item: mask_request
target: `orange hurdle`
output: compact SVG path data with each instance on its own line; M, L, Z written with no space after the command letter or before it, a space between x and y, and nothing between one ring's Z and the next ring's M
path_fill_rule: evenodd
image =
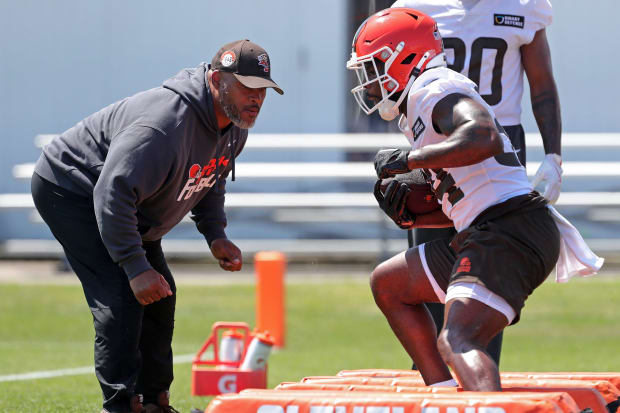
M594 381L604 380L608 381L618 389L620 389L620 372L500 372L501 377L512 378L546 379L557 379L580 380L596 380Z
M291 382L284 382L276 386L275 390L313 390L336 391L354 391L377 392L393 392L398 393L402 392L406 393L410 392L417 393L455 393L458 389L454 387L434 387L426 386L414 387L400 386L378 385L348 384L322 384Z
M571 380L548 379L544 380L524 379L502 379L502 386L504 391L515 392L567 392L575 401L581 409L590 408L596 413L608 413L606 405L617 400L620 395L612 384L605 381ZM333 386L341 386L349 391L363 391L367 386L379 387L398 388L400 392L408 392L407 387L412 392L433 392L429 389L443 389L433 391L438 393L462 391L461 387L441 388L425 386L421 377L364 377L352 376L348 377L328 376L312 376L302 379L300 385L319 386L325 389L337 389ZM293 386L282 386L289 388Z
M349 377L327 376L308 376L301 379L300 383L319 384L346 384L369 385L385 385L392 386L401 385L411 387L419 387L426 386L422 378L420 377L401 377L395 378L373 377Z
M393 369L359 369L355 370L343 370L337 373L337 376L346 377L392 377L390 378L399 377L421 377L419 371L415 370Z
M500 372L501 378L520 378L541 379L596 380L607 380L620 390L620 372ZM420 377L420 373L414 370L394 369L359 369L357 370L343 370L337 373L337 376L349 377L352 376L375 377Z
M467 392L448 394L379 393L355 392L261 390L249 389L235 395L225 395L216 397L207 408L205 413L243 413L247 412L270 413L308 413L312 412L355 413L379 412L384 413L466 413L483 411L489 413L579 413L579 408L571 397L565 393L519 393L497 392Z

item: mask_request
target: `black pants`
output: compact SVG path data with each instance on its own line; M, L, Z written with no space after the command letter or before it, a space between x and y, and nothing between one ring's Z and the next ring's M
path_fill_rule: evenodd
M171 341L173 332L176 291L174 280L165 260L159 241L143 243L147 259L156 271L163 275L175 294L150 305L143 306L138 303L130 287L128 279L122 268L111 259L101 239L95 217L92 199L77 195L47 181L35 173L31 179L32 193L36 208L62 246L68 260L80 281L93 317L95 332L94 356L96 375L103 392L103 407L110 412L125 412L129 410L129 399L135 394L143 394L145 402L155 403L158 392L169 389L173 377Z

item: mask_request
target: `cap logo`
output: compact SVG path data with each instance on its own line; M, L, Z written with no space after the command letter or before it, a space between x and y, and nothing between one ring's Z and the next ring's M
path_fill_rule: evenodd
M269 60L267 54L262 54L258 56L257 55L258 63L259 65L263 67L264 72L268 73L270 69Z
M226 51L221 55L220 60L222 66L227 67L231 66L236 60L235 52L231 51Z

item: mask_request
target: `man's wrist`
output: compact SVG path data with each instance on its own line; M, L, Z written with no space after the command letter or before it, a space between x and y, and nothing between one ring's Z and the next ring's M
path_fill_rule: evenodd
M556 153L548 153L544 156L554 161L557 165L561 165L562 164L562 160L561 155L560 155Z
M138 254L133 257L119 264L121 265L127 276L130 281L137 276L150 269L152 269L152 267L146 258L144 254Z
M222 227L221 229L217 229L212 231L207 234L204 234L204 235L209 247L217 240L222 239L227 239L226 233L225 232Z

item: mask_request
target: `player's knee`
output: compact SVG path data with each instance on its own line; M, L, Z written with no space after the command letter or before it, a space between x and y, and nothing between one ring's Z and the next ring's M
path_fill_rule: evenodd
M444 328L438 336L437 345L440 354L446 363L449 364L454 354L464 353L471 349L471 343L467 336L462 329L456 328Z
M385 265L380 264L380 265L376 267L370 277L370 287L375 301L379 307L383 308L393 301L392 289L390 287L390 279L392 278L392 274L387 269Z
M448 365L452 352L450 344L448 340L446 332L444 328L439 334L437 340L437 347L441 356Z

